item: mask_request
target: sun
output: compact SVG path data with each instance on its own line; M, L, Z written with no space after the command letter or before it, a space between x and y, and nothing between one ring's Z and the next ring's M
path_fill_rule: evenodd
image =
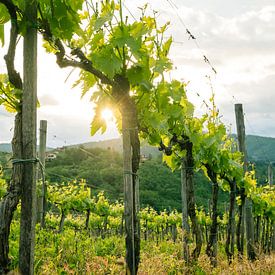
M109 122L113 120L114 116L112 110L111 110L107 108L106 107L103 111L102 109L101 115L103 119L107 122Z

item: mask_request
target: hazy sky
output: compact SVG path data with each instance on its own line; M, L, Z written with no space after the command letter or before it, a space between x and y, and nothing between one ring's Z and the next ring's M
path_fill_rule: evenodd
M212 83L216 96L216 101L224 122L235 131L234 110L234 103L240 103L244 105L246 128L246 133L275 137L275 10L275 0L233 0L229 1L221 0L168 0L134 1L124 0L126 8L130 10L133 16L138 18L137 7L149 2L151 9L159 11L158 18L160 22L171 21L167 35L172 34L174 41L171 51L171 57L175 66L171 76L186 81L190 81L188 92L189 98L196 105L198 115L206 109L202 100L209 100L211 90L207 76L211 77ZM46 54L40 44L39 49L38 94L41 106L38 110L38 119L48 119L48 146L63 146L61 145L118 137L113 125L103 136L90 137L89 130L93 114L93 105L89 102L89 98L80 99L80 90L70 88L78 74L76 70L72 74L70 69L62 70L57 67L54 56ZM13 117L0 107L0 142L9 142L12 136ZM0 49L0 72L5 72L5 65L2 58L7 48ZM203 55L207 56L213 66L218 71L216 76L210 66L204 62ZM196 38L197 45L186 33L186 26ZM17 54L17 66L21 66L22 61L20 49Z

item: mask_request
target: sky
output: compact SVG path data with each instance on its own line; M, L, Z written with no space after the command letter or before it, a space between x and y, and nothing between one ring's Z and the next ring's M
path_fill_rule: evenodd
M188 82L188 96L196 107L196 115L200 115L208 109L203 102L208 102L211 95L211 90L215 92L216 101L222 120L232 132L235 132L235 126L234 103L242 103L245 113L246 133L257 135L275 137L275 8L275 0L233 0L229 1L221 0L151 0L147 1L139 0L124 0L125 13L132 12L128 16L138 18L138 8L149 2L150 9L158 11L158 19L161 24L170 20L170 25L166 36L173 35L173 42L170 55L175 67L168 77L175 78ZM48 122L48 134L47 138L48 146L53 147L119 137L112 121L105 135L90 136L90 125L93 115L93 105L89 100L88 96L80 99L80 89L71 87L78 76L78 71L69 69L59 69L55 62L55 57L44 52L39 40L38 83L38 96L40 103L38 110L38 121L45 118ZM0 107L0 142L10 142L13 132L13 116ZM6 72L3 57L6 52L6 47L0 49L0 73ZM22 48L19 44L16 60L16 68L22 68ZM197 40L191 40L185 29L187 28ZM204 55L209 59L211 66L203 60ZM213 73L212 67L216 70L217 74Z

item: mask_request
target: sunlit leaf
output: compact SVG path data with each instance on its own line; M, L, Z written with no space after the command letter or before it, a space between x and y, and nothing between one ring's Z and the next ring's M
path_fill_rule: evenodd
M0 41L2 45L3 47L5 42L4 29L4 25L2 24L0 24Z

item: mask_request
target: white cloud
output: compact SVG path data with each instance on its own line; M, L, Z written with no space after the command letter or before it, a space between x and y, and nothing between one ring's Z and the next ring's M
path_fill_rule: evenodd
M229 1L211 0L172 0L177 6L176 12L167 1L150 1L144 0L134 1L126 0L125 4L137 19L140 12L135 8L149 2L152 10L159 10L158 20L162 22L171 21L167 35L172 34L175 42L172 47L171 56L176 68L170 76L190 81L189 90L190 99L196 104L199 113L205 110L202 100L208 100L211 90L205 75L211 75L218 105L226 123L234 125L234 102L239 101L243 104L248 118L256 132L260 134L275 136L275 127L270 127L271 122L275 120L275 103L273 94L275 65L275 5L274 0L235 0ZM80 100L80 89L71 89L72 82L77 78L77 71L73 72L69 79L65 82L71 71L70 69L59 69L55 63L55 57L45 53L39 44L38 96L42 105L38 110L38 119L47 119L49 126L49 141L52 146L68 143L75 143L90 140L118 136L113 125L111 130L103 137L98 136L91 138L89 132L89 127L93 114L93 107L88 98ZM0 141L6 140L12 136L10 130L14 118L4 116L0 108L0 120L1 126ZM187 27L197 39L199 50L192 39L188 39L185 28L178 17L179 14ZM217 76L213 75L211 69L203 60L204 53L218 72ZM6 70L2 57L7 49L0 49L0 71ZM21 68L22 60L22 48L17 55L17 67ZM200 97L196 96L198 91Z

